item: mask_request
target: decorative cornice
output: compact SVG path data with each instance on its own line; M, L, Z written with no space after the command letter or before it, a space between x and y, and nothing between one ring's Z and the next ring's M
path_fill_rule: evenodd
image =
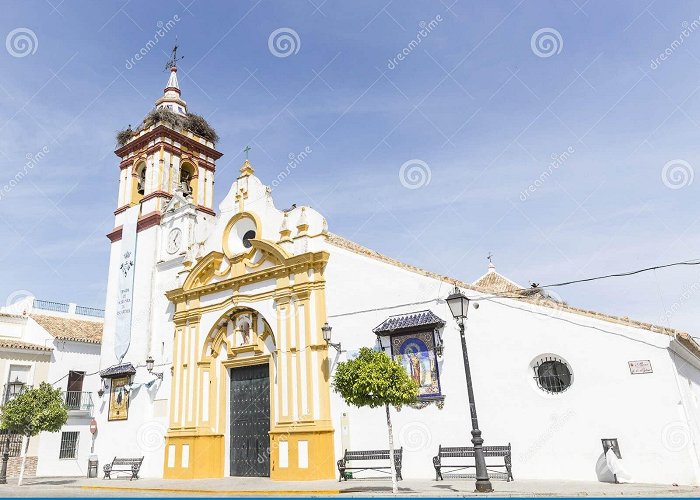
M302 271L315 266L324 266L328 261L329 253L324 251L311 252L291 257L283 264L261 270L196 287L187 290L182 287L166 292L166 297L173 302L177 302L199 297L225 290L233 290L232 301L253 297L257 300L264 298L273 298L282 291L286 294L298 294L325 287L325 280L320 280L296 284L255 295L240 294L238 290L244 285L286 277L291 273ZM202 269L199 264L190 273L196 273Z
M179 142L185 145L192 150L202 153L217 160L224 154L185 135L166 126L161 123L151 130L133 139L128 143L121 147L115 150L115 154L121 158L130 153L138 151L147 148L149 143L159 137L166 137Z
M197 209L212 216L216 216L216 212L213 210L207 207L200 205L199 206L198 204Z
M154 211L140 217L137 223L137 232L139 232L154 226L160 224L161 216L160 212ZM116 227L105 236L113 243L122 239L123 226L121 225Z
M150 199L157 198L165 198L170 199L173 195L164 191L160 190L158 190L144 196L141 200L141 202L144 202Z
M118 208L114 211L114 214L115 216L125 211L131 206L129 203Z

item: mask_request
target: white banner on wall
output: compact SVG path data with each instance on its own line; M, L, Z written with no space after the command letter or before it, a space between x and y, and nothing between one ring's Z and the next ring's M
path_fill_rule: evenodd
M136 205L125 212L122 230L117 304L115 342L114 348L116 357L120 363L126 354L130 346L134 279L137 236L137 227L140 205Z

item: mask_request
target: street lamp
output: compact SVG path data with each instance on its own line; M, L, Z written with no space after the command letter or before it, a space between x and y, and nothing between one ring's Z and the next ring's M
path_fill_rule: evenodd
M21 394L25 388L25 383L21 381L16 376L16 380L7 384L5 393L4 398L4 404Z
M447 297L446 301L453 316L459 325L467 387L471 418L472 430L471 430L475 461L476 471L476 491L481 492L492 492L493 490L486 467L483 449L483 440L479 429L470 368L465 337L465 322L467 315L469 304L469 299L455 286L454 291Z
M335 343L331 342L332 327L326 322L325 322L321 329L322 331L323 337L327 345L334 347L340 354L341 351L341 343Z
M164 373L160 372L153 373L154 364L155 364L154 360L150 354L146 360L146 366L148 373L154 375L154 376L162 381L163 379L163 374Z

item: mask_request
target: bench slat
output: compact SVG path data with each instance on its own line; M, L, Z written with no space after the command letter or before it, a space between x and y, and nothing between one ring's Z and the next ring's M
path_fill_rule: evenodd
M390 450L345 450L343 458L338 461L338 468L340 475L340 480L349 478L344 472L352 470L359 472L373 470L379 472L384 472L391 469ZM401 479L402 448L394 449L394 461L396 468L397 479ZM376 461L378 460L385 461L384 464L374 465L366 462ZM352 466L347 464L352 462Z

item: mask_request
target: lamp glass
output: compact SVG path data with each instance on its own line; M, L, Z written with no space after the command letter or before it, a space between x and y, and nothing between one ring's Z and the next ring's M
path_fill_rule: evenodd
M330 342L331 338L332 328L326 321L322 327L322 329L323 337L326 342Z
M14 382L9 383L10 388L9 392L11 396L16 396L20 394L25 384L22 382L17 378Z
M467 315L469 300L458 288L454 288L456 289L447 297L446 301L454 318L456 319L465 318Z

